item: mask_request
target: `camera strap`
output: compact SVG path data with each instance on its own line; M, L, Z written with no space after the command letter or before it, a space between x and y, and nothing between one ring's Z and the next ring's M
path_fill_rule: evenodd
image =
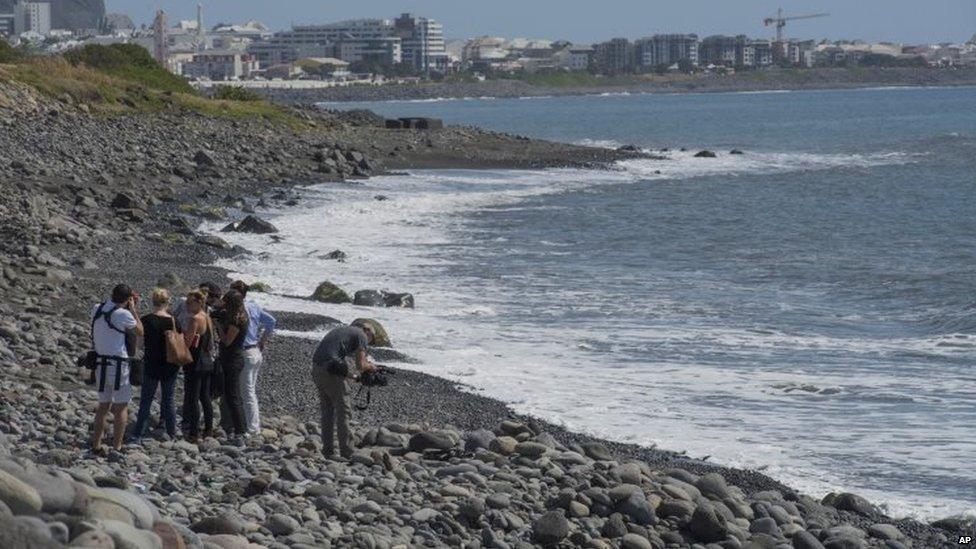
M354 406L357 411L365 411L369 406L371 402L371 388L361 384L354 398Z

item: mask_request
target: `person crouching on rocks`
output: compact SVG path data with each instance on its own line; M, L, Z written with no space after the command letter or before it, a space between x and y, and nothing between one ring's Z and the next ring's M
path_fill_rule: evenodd
M221 344L218 358L223 375L223 398L228 412L229 426L236 435L243 436L247 434L243 405L240 380L244 367L244 342L247 335L249 321L242 294L231 289L222 298L222 309L214 316Z
M113 288L111 299L93 307L91 315L93 348L96 354L96 387L98 391L98 404L93 425L92 453L103 454L102 441L106 427L105 422L110 410L113 415L113 448L117 451L121 450L128 420L128 405L131 399L132 389L130 378L130 359L135 355L135 338L144 336L144 329L137 312L138 297L128 285L120 284Z
M333 460L335 448L334 433L338 435L340 455L344 458L349 458L352 453L352 437L350 427L352 412L350 397L350 382L361 373L375 371L376 367L367 358L367 348L374 340L374 332L372 326L365 324L339 327L332 330L322 339L313 356L312 376L319 393L321 417L321 433L323 445L323 455Z
M167 352L166 333L170 331L182 333L182 328L174 316L169 313L171 298L168 291L158 287L151 296L153 312L142 317L141 321L144 328L144 358L145 370L137 418L132 437L134 441L138 441L144 436L157 387L161 390L160 408L167 435L172 439L176 438L176 420L174 398L177 379L180 369L179 365L167 362Z

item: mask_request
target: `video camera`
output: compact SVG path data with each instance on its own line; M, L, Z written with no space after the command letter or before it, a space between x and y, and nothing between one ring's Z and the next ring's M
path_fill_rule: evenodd
M363 411L367 409L371 402L371 387L383 387L388 385L391 377L396 374L396 371L381 365L376 365L376 370L369 372L364 372L359 375L358 380L360 387L355 396L354 401L354 405L357 410Z
M366 387L383 387L388 385L391 377L397 372L385 366L377 365L375 371L363 372L359 377L359 383Z

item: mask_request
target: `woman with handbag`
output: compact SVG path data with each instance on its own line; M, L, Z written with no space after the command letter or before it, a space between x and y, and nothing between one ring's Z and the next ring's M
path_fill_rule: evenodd
M217 338L212 320L207 312L207 295L199 291L192 291L186 297L186 310L188 319L184 336L192 355L193 361L184 368L184 411L187 434L187 440L192 443L198 443L201 437L213 437L213 399L212 390L217 351ZM201 407L203 414L204 432L200 432Z
M176 380L181 367L189 363L192 359L184 339L178 322L168 311L170 296L166 289L155 289L152 295L153 312L141 318L145 330L144 343L144 372L139 410L132 437L137 441L144 435L157 387L161 387L161 415L167 434L172 438L176 438L176 421L174 399Z

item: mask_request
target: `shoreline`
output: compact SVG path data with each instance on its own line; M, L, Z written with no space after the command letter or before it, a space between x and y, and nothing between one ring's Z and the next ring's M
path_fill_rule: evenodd
M129 160L117 152L92 152L86 163L48 159L45 151L24 152L33 145L13 132L0 175L7 199L0 201L6 235L22 234L22 239L3 243L3 279L0 286L15 324L3 327L1 392L20 395L0 402L0 431L18 438L13 452L51 466L109 467L82 455L76 437L71 451L56 434L84 432L91 392L79 383L73 358L86 348L86 305L101 298L111 281L125 280L141 293L169 275L191 284L214 279L227 286L226 271L211 265L218 256L246 252L196 231L196 221L204 217L226 217L225 209L244 210L261 201L287 206L299 203L292 187L353 176L352 159L335 174L323 173L316 151L362 149L377 175L393 169L496 167L607 166L614 160L636 155L532 140L466 128L451 128L443 132L390 132L321 114L316 123L336 125L325 135L270 132L263 126L178 118L97 119L64 113L45 122L53 133L85 150L88 132L118 132L110 138L132 144L152 142L164 159L182 158L175 167L160 166L153 178L136 179ZM676 543L708 537L701 528L722 522L726 531L748 530L758 501L786 509L791 533L808 527L828 538L848 535L830 528L853 523L863 534L876 522L891 523L902 538L932 544L963 528L959 522L941 530L910 519L892 521L872 508L851 504L824 505L757 472L727 469L665 451L605 442L513 413L504 403L457 389L453 382L403 369L366 418L370 428L397 423L426 424L458 433L488 428L502 434L513 419L527 453L481 455L496 467L516 472L542 467L544 474L524 472L530 479L552 478L551 459L565 466L561 474L587 484L598 474L634 480L659 506L682 500L655 518L629 532L646 540L667 537ZM173 442L150 442L144 454L166 456L163 466L169 470L186 452L247 453L261 464L246 473L253 476L284 457L303 461L305 472L275 482L297 483L317 466L320 472L336 470L314 455L314 404L308 381L302 382L312 342L280 336L271 347L261 384L266 423L272 427L263 446L257 441L234 452L216 444L197 451ZM506 517L506 538L538 541L536 529L551 494L530 482L514 490L526 500L526 518ZM174 528L208 534L199 522L228 503L220 499L192 510L155 489L146 495L174 521ZM711 504L692 497L701 475L717 471L743 495L728 494L731 516L719 521ZM379 459L363 457L352 467L374 468L400 458L433 479L450 464L431 458L429 464L395 448ZM234 530L262 540L277 538L270 520L262 527ZM59 413L45 419L53 403L74 410L70 424L57 424ZM592 442L612 452L609 461L581 451ZM408 516L417 533L430 514L421 509ZM140 457L131 453L113 466L119 476ZM14 117L14 130L33 131L35 119ZM595 540L600 528L585 529L587 515L574 517L587 538ZM645 464L636 474L618 463L636 458ZM298 383L305 393L275 381L278 374ZM203 479L183 490L194 497L205 486ZM286 447L280 438L301 436L301 446ZM342 527L334 539L333 544L354 539ZM220 470L223 487L239 470ZM44 430L24 431L31 420L44 425ZM302 497L291 494L294 484L284 485L281 497ZM561 506L568 513L583 512L569 503ZM472 462L464 461L464 474L474 474ZM425 427L409 428L407 434L422 435ZM409 384L397 401L397 383ZM424 401L433 394L439 401L435 408ZM471 144L481 147L477 156L467 153ZM302 532L288 523L288 537ZM307 533L306 544L324 539ZM210 145L202 157L196 149L202 144ZM229 162L241 155L252 163ZM132 202L118 198L124 188ZM343 514L330 508L326 517ZM322 520L302 517L308 524Z
M500 79L479 82L364 85L313 89L263 89L257 90L273 101L287 104L461 100L494 99L530 99L534 98L615 95L664 95L709 93L766 93L812 91L834 91L883 88L927 88L976 86L976 68L963 68L954 70L932 69L818 69L779 71L752 71L729 76L707 75L647 76L609 78L606 84L595 83L559 85L535 84L528 81Z

